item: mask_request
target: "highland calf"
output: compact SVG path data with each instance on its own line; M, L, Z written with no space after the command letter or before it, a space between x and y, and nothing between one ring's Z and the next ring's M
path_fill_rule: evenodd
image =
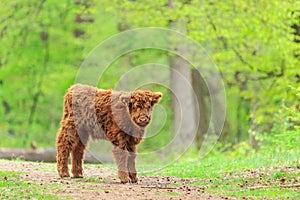
M57 149L57 169L60 177L69 177L68 164L69 155L71 154L72 170L73 177L78 178L83 178L83 172L82 166L84 154L89 138L94 140L103 139L110 141L114 146L113 153L118 169L118 175L122 183L130 182L134 183L138 181L135 165L135 160L137 151L136 146L141 142L144 135L146 126L150 123L153 106L159 102L162 97L160 92L153 92L145 90L137 90L132 92L128 92L108 90L103 90L85 85L77 84L68 89L64 99L64 110L60 129L57 135L56 145Z

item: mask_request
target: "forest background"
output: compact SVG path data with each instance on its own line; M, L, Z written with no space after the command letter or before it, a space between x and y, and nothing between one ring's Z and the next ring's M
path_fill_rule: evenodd
M234 150L241 156L258 151L276 152L281 151L296 154L299 150L300 128L300 74L299 70L300 54L300 2L295 0L283 1L279 0L241 1L196 1L192 0L172 1L134 1L126 0L122 1L64 0L34 0L5 0L0 2L0 128L1 134L0 147L29 148L33 142L39 147L54 147L56 134L62 114L63 98L67 88L73 84L79 68L84 60L97 45L113 35L130 29L148 27L160 27L179 31L201 44L211 57L218 68L226 89L226 118L224 128L215 149L220 152ZM186 63L181 65L182 61L174 62L170 53L155 49L146 49L126 54L115 61L102 76L97 87L114 89L121 75L133 68L154 61L181 70L186 70ZM164 97L161 103L165 109L167 118L164 126L156 136L148 139L139 147L141 151L152 151L154 146L163 146L169 142L173 136L172 129L177 114L173 107L172 93L168 89L154 85L150 89L163 91ZM193 152L197 151L206 135L210 110L209 94L201 91L198 96L200 110L207 114L201 120ZM189 65L188 69L191 83L205 92L205 87L193 72L193 67Z

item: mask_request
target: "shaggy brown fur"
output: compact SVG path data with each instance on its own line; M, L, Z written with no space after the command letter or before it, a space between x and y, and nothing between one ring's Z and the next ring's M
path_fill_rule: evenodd
M132 182L134 183L138 181L135 165L136 152L136 146L141 142L145 132L145 128L149 123L151 119L152 109L154 105L160 101L162 94L158 92L154 93L150 91L143 90L139 90L131 92L122 92L110 90L101 90L90 86L77 84L68 89L64 99L64 111L61 123L61 127L57 135L56 145L57 149L57 169L60 177L69 177L68 166L68 159L71 152L72 171L73 177L79 178L83 177L82 163L86 146L90 137L95 140L100 139L105 139L109 141L114 145L113 154L118 167L118 175L122 183Z

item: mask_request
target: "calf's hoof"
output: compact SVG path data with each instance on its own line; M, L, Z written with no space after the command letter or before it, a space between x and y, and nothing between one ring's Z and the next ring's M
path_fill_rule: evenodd
M120 178L121 183L125 184L126 183L130 183L131 182L131 178L130 180L128 173L126 172L119 171L118 174L119 180Z
M129 173L129 177L130 177L132 183L137 183L138 182L138 178L136 173Z
M69 173L67 172L62 172L60 173L59 174L60 178L66 178L70 177Z
M73 174L73 178L83 178L83 175L81 174Z

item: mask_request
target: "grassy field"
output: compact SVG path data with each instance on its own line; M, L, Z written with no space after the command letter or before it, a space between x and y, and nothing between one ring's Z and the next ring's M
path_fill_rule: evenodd
M154 174L157 176L170 176L190 179L192 180L191 184L199 186L199 189L204 193L213 194L218 196L242 199L260 199L263 197L269 199L300 199L300 164L299 155L295 153L278 153L258 154L254 154L246 157L234 158L228 154L222 154L206 158L200 161L195 158L189 158L178 162Z
M135 192L149 194L151 198L158 199L164 199L174 197L178 198L182 195L188 199L193 199L193 194L208 195L213 199L259 199L263 198L268 199L300 199L300 166L298 154L292 153L278 153L260 154L254 154L246 157L242 157L233 159L230 154L224 154L212 155L200 161L195 157L184 158L161 170L149 173L140 173L140 176L143 181L136 185L128 185L116 184L118 181L115 171L111 171L108 165L93 165L89 164L85 165L86 172L90 173L83 179L70 179L64 180L57 178L55 164L39 163L29 163L30 171L19 169L28 164L28 162L18 161L8 161L0 160L0 167L4 164L12 167L4 170L0 168L0 199L77 199L71 195L72 191L76 190L77 194L93 199L94 195L100 193L112 195L117 195L120 193L126 193L129 189L133 189L130 194L134 195ZM160 183L165 181L168 188L162 188L156 185L149 187L149 184L156 180ZM100 171L103 170L103 174L96 174ZM91 170L96 172L91 174ZM205 198L208 196L199 196Z
M47 188L44 187L44 186L39 183L35 183L28 181L20 181L20 175L24 173L11 171L6 172L0 171L0 175L1 179L0 184L0 198L3 199L19 199L17 198L24 199L57 199L59 198L55 195L46 195L47 191L45 190L49 190L49 191L53 188L57 187L59 186L52 184L50 188L48 184Z

